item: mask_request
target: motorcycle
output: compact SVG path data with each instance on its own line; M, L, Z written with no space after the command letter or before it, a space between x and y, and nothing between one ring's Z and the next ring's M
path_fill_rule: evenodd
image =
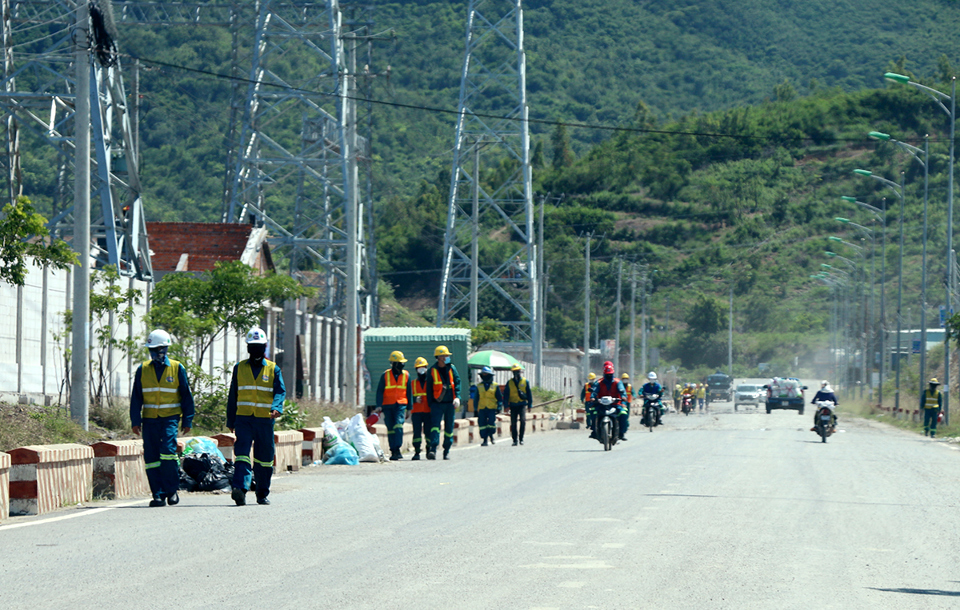
M596 401L597 417L595 425L596 429L596 436L603 446L605 451L609 451L617 442L620 436L618 428L619 426L619 400L610 396L605 396L600 398Z
M834 403L831 401L816 401L817 410L814 430L821 436L823 444L827 442L827 437L831 435L835 432L835 426L833 413Z
M692 411L694 410L694 404L693 406L694 396L687 394L683 394L681 401L681 410L684 415L688 415Z
M659 395L646 393L643 395L644 401L642 413L643 415L643 424L647 426L651 432L656 425L658 425L658 413L661 408Z

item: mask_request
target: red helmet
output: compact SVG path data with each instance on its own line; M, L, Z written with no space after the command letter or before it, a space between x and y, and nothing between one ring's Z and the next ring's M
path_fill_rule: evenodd
M608 374L613 374L614 372L614 366L612 362L610 361L606 361L603 366L603 371L605 375Z

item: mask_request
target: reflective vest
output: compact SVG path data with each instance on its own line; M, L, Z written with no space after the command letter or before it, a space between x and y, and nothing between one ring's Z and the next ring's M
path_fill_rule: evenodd
M258 376L254 378L250 361L246 360L237 365L237 383L238 387L237 402L237 416L253 416L263 418L269 418L274 396L273 389L276 364L264 358L263 367Z
M924 409L932 409L940 407L939 402L940 393L938 390L933 393L928 389L924 391L925 400Z
M618 380L613 379L608 385L603 378L597 384L594 395L596 399L606 396L611 396L615 398L623 398L620 394Z
M426 384L418 379L413 379L412 391L413 405L411 413L429 413L430 411L426 401Z
M484 389L484 384L481 382L476 386L478 394L477 405L477 409L497 409L497 402L496 395L498 388L497 384L491 382L491 383L488 389Z
M143 400L142 411L142 418L150 419L181 415L179 387L179 362L171 360L158 381L151 361L144 362L141 368L141 384Z
M526 379L521 379L519 386L515 380L512 377L507 383L507 396L508 403L513 404L524 402L527 400L526 394L528 386L528 383Z
M382 401L384 405L397 405L395 404L407 405L407 388L409 381L409 371L403 370L399 378L395 378L391 370L387 370L384 374L385 383Z
M440 375L440 370L436 367L431 367L433 394L434 399L438 402L453 402L454 398L454 380L452 366L447 369L447 374L449 378L446 389Z
M628 399L632 399L633 395L632 386L630 383L625 383L624 385L627 396Z
M590 402L592 397L591 395L592 393L593 383L588 381L585 385L585 399L584 397L585 402Z

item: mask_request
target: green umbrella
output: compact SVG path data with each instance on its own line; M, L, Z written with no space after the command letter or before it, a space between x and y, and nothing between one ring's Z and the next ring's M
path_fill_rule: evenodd
M494 350L483 350L470 355L468 359L468 366L471 368L481 368L485 366L489 366L495 370L510 370L513 365L521 363L515 358L506 353Z

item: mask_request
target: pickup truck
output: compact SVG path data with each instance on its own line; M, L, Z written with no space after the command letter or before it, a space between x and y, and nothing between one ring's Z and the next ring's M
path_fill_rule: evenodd
M798 378L773 378L770 383L763 386L766 391L766 411L769 415L772 410L778 409L791 410L797 410L801 416L804 412L805 401L803 392L808 387L802 385Z

